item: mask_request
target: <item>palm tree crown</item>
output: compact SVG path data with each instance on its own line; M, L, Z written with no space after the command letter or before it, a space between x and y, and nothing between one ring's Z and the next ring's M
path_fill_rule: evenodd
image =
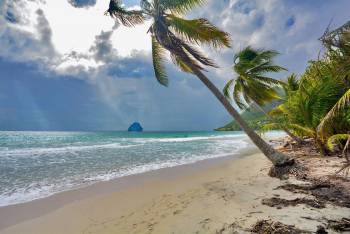
M205 1L201 0L155 0L151 1L145 0L141 0L142 13L146 14L144 18L152 18L153 22L149 30L152 36L152 53L155 76L160 84L168 86L168 79L163 62L165 58L166 50L170 51L170 55L173 63L179 67L183 72L194 73L188 64L192 65L200 70L204 70L204 66L218 67L215 63L200 52L191 44L199 45L204 43L213 46L214 48L223 47L230 47L230 38L228 34L218 29L207 20L202 18L189 20L182 18L182 15L197 6L201 5ZM138 12L129 12L122 8L120 2L115 0L111 0L113 7L107 10L109 14L119 20L126 26L133 26L133 23L136 23L139 16ZM133 21L130 17L126 22L124 17L131 15L137 18Z
M275 51L271 50L262 50L254 49L250 47L247 47L234 56L234 61L233 70L237 73L238 77L229 81L224 88L224 93L227 98L231 98L231 88L233 87L232 97L240 109L247 108L247 104L255 103L260 106L261 106L277 98L279 98L274 86L282 83L275 79L268 77L265 73L277 72L285 70L283 67L273 64L273 59L279 54Z

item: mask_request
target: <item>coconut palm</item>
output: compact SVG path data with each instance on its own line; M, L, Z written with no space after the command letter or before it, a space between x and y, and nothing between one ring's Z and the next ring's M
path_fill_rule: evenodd
M289 157L277 151L271 146L265 142L262 138L251 129L216 86L203 74L205 67L218 67L215 63L193 46L198 45L205 44L213 46L215 48L226 47L230 47L230 38L228 34L220 30L204 18L188 20L181 17L195 7L204 3L204 0L154 0L152 1L142 0L141 3L142 10L146 17L153 20L151 27L149 29L152 39L152 52L155 77L161 85L167 86L169 81L164 65L165 58L168 51L174 64L179 67L182 71L192 74L198 77L206 87L210 90L237 122L250 138L273 164L279 166L289 164L293 162ZM118 11L119 8L115 8L117 12L111 11L113 15L124 14Z
M233 98L239 108L244 109L253 104L260 107L276 99L280 99L274 86L282 84L281 82L275 79L268 77L266 73L283 71L284 68L273 64L273 59L278 53L271 50L259 50L247 47L234 56L234 63L233 68L238 76L228 82L224 88L224 93L227 98L231 99L231 88L233 88Z
M283 130L293 139L299 143L301 143L301 139L297 137L280 123L266 112L262 107L266 104L272 101L280 98L275 86L284 84L278 80L267 76L267 73L278 72L282 71L286 69L273 63L273 59L278 55L278 52L271 50L262 50L254 49L248 46L244 49L234 56L234 64L233 68L238 76L227 83L223 91L225 96L229 99L231 99L231 89L233 99L239 108L244 109L251 105L263 113L268 118L270 122L275 124L278 128Z
M282 83L282 87L284 91L285 95L285 99L286 99L290 96L296 91L299 89L300 85L300 83L296 75L294 73L289 76L288 76L286 81Z

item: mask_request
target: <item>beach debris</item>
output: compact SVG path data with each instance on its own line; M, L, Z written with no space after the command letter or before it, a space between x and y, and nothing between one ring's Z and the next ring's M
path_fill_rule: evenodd
M328 234L328 233L325 228L326 227L324 227L320 225L321 226L317 226L317 229L315 233L318 234Z
M277 187L277 189L282 189L295 193L301 193L311 195L315 197L319 202L329 202L333 204L338 206L350 208L350 195L345 191L347 190L343 188L334 184L327 182L323 182L317 181L319 182L314 182L313 184L309 184L305 185L305 184L300 185L296 184L287 184Z
M328 221L328 225L327 228L332 229L339 232L350 231L350 218L343 218L340 220L326 220Z
M294 225L287 225L277 221L267 220L259 220L253 227L251 231L252 233L263 234L289 234L305 234L312 233L307 231L296 228Z
M321 201L319 201L315 199L302 198L298 198L290 200L285 199L276 197L272 197L274 198L263 199L261 204L266 205L272 207L276 207L277 209L281 209L282 207L295 206L299 205L300 204L305 204L311 207L319 209L325 208L325 203Z
M292 175L298 178L302 178L306 177L306 175L307 169L300 164L296 159L295 161L294 159L293 164L280 166L272 166L269 171L268 174L270 177L278 178L282 180L286 180L288 179L290 175Z

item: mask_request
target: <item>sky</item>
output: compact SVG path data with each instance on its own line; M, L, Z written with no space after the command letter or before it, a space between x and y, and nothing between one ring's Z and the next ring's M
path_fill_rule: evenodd
M212 130L225 124L231 119L222 106L195 76L183 73L170 62L166 64L170 82L167 88L158 84L154 77L152 64L150 35L146 33L151 23L147 22L134 28L125 28L103 14L108 7L109 0L0 0L0 130L57 130L61 131L125 130L133 121L139 121L145 130L154 131ZM208 0L207 3L186 15L187 19L204 17L220 28L230 33L232 40L232 48L216 51L208 47L202 47L203 51L220 65L220 69L209 69L208 76L221 90L228 80L235 77L232 67L233 55L248 45L256 48L273 49L281 53L275 62L287 68L288 72L277 74L276 78L282 79L291 73L301 74L306 67L309 60L316 59L322 51L322 46L318 40L329 24L333 28L340 26L349 20L350 0ZM138 8L139 0L124 0L125 6L131 9Z

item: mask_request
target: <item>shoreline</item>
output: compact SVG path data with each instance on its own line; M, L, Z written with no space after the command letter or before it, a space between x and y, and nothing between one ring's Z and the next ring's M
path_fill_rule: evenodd
M267 176L271 163L259 152L236 158L230 157L207 160L198 163L163 169L122 178L114 181L104 182L82 189L62 193L51 197L15 207L9 207L5 210L0 208L1 234L72 234L81 233L88 234L149 233L250 233L251 228L258 220L277 220L287 225L292 225L310 232L315 232L317 227L324 224L325 220L339 220L350 213L350 208L336 206L331 203L319 209L306 204L284 207L277 207L264 205L264 200L284 198L290 199L311 198L310 195L295 193L281 189L275 189L280 186L291 183L303 183L293 178L283 181Z
M21 204L0 207L0 234L75 234L79 233L90 234L139 233L151 234L156 233L222 233L249 233L253 230L260 230L265 225L274 230L275 224L285 229L298 230L302 233L313 233L317 230L326 228L329 233L338 233L331 230L334 223L343 222L347 225L350 208L346 193L349 183L338 181L343 187L329 187L337 184L330 185L324 184L319 193L296 191L300 188L311 188L316 181L324 182L340 164L341 158L323 158L316 154L308 144L298 147L283 144L285 139L269 139L275 146L279 145L279 150L293 157L303 166L284 180L267 176L272 164L268 160L257 148L249 147L239 153L228 156L207 159L188 164L154 170L96 183L80 188L55 194L48 197ZM335 201L333 196L338 196Z
M79 146L66 146L68 145L53 147L34 147L13 149L5 152L5 156L2 160L3 165L10 163L8 167L17 170L8 180L4 180L5 186L1 189L0 204L0 208L12 205L21 204L48 197L63 192L77 189L89 186L96 183L112 180L131 175L139 174L160 169L195 163L203 160L219 158L240 154L252 148L248 146L249 139L239 133L235 133L227 135L206 135L202 136L192 135L177 135L173 136L171 131L166 137L148 136L132 139L130 145L121 145L118 139L118 135L115 143L106 143L100 144L96 143L86 144ZM184 155L178 154L177 147L165 145L166 150L170 150L165 157L158 158L156 151L163 146L161 142L176 142L178 141L193 142L205 140L217 142L216 138L222 138L226 139L226 137L232 138L234 143L232 147L220 146L217 151L215 146L213 150L192 149L194 152L184 150ZM21 163L21 158L25 156L29 158L26 164L31 169L22 177L16 175L21 175L21 170L15 166ZM86 168L80 166L80 157L87 166ZM91 164L89 160L93 161L97 157L102 159ZM56 154L62 154L63 157L57 159ZM65 176L66 167L70 176ZM22 180L27 176L34 179ZM139 156L142 162L137 164ZM38 167L40 168L37 174L30 172L36 172ZM142 152L144 145L146 148L145 152ZM69 156L77 154L77 158ZM100 152L100 148L104 150L107 152ZM16 160L10 160L14 155ZM152 151L152 147L155 147L157 150ZM244 144L238 143L244 140ZM35 160L38 156L41 160ZM115 154L112 159L111 154ZM111 160L112 166L108 160ZM8 176L4 174L5 179ZM130 153L133 157L129 157ZM140 152L135 153L131 151ZM68 163L72 160L71 164Z
M242 150L239 154L234 154L229 156L225 156L213 158L209 158L191 163L169 167L161 168L154 170L144 172L115 178L107 181L98 181L89 185L79 187L56 193L46 197L36 199L26 202L8 205L0 207L0 231L7 228L22 222L39 217L54 211L72 203L99 196L110 193L118 192L152 182L160 180L158 178L167 179L175 179L179 177L189 175L204 170L222 165L225 163L238 160L245 157L258 153L259 149L254 148Z

